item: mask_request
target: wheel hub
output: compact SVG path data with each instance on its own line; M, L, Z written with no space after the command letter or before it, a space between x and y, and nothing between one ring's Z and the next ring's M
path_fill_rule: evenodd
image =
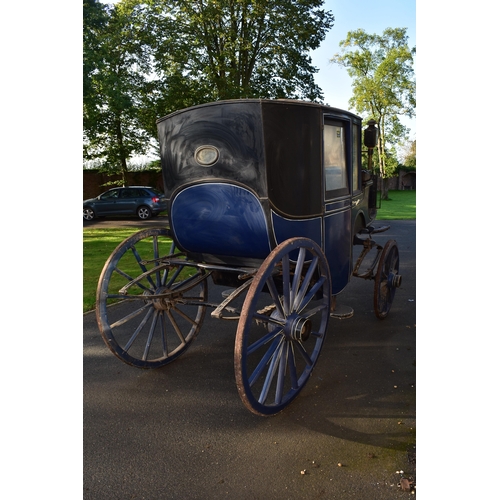
M172 307L172 302L171 297L159 297L152 299L153 306L158 310L168 310ZM163 295L169 292L169 288L162 286L155 290L154 295Z
M388 277L388 283L390 288L399 288L401 285L402 280L402 276L396 273L390 273Z
M289 339L303 342L307 341L310 336L312 329L312 323L310 319L298 316L291 316L287 322L285 329L285 334Z

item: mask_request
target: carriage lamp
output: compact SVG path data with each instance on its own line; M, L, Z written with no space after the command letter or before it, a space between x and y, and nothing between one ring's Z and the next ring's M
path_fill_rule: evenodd
M368 127L364 131L364 145L369 148L373 148L376 147L378 138L378 129L376 126L376 120L368 120Z
M199 165L207 167L213 165L218 161L219 157L219 151L216 147L212 146L201 146L196 149L194 156L195 160Z
M377 145L378 137L378 129L376 126L376 120L368 120L368 127L364 131L364 144L368 149L368 170L372 172L373 166L373 148Z

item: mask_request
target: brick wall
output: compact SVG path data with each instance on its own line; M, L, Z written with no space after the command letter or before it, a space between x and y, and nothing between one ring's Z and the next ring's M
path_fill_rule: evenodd
M121 179L121 175L113 175L109 176L94 170L83 170L83 200L95 197L114 186L104 186L102 185L108 182ZM135 172L129 172L127 177L129 185L149 186L159 189L163 192L163 181L161 172L155 171L139 171Z

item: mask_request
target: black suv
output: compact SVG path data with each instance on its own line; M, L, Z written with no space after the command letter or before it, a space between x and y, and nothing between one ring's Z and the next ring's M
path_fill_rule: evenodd
M157 215L161 212L167 210L167 200L164 194L158 190L150 187L138 186L129 186L131 187L114 188L107 191L94 198L83 201L83 216L84 220L90 221L97 217L105 216L124 215L136 215L141 219L145 220Z

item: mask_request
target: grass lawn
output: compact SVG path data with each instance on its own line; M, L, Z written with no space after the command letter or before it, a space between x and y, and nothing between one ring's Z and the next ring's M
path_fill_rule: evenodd
M95 308L95 299L98 280L103 267L110 254L126 238L141 228L109 228L103 229L85 228L83 232L83 311L87 312ZM389 191L389 200L383 201L377 215L377 220L405 220L416 219L416 191Z
M111 228L101 229L87 228L83 230L83 312L89 311L95 308L95 300L98 280L104 265L106 261L115 248L125 239L139 230L141 228Z
M377 220L416 220L416 190L410 190L400 191L394 190L396 191L389 191L389 200L383 200L381 203L381 207L377 212Z

